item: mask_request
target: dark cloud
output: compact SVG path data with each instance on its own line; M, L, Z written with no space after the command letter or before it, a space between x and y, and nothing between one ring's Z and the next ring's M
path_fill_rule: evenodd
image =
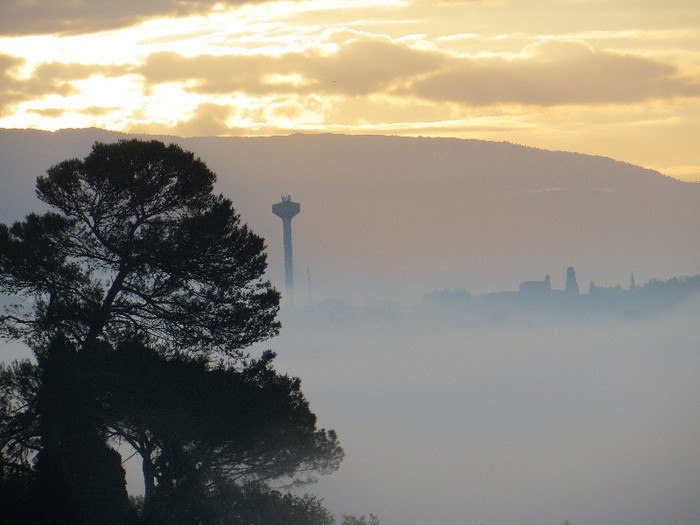
M3 0L0 21L0 35L53 34L81 34L130 26L154 17L176 17L210 12L215 5L231 6L247 3L259 3L266 0L123 0L107 2L100 0L39 0L35 1L17 0Z

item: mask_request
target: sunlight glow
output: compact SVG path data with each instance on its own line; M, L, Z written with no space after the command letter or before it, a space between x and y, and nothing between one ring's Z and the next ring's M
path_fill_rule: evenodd
M263 82L270 85L290 85L296 87L309 84L301 75L294 73L296 74L288 74L284 75L280 74L275 74L267 75L263 78Z
M135 26L81 35L0 37L0 126L48 129L91 126L176 133L251 134L309 131L313 132L419 134L512 140L544 147L599 153L644 165L686 167L673 173L692 173L700 161L697 145L700 113L700 49L697 28L646 3L626 18L627 1L570 3L563 0L547 0L547 18L529 16L541 5L533 0L476 2L405 0L284 0L236 4L217 3L208 13L195 16L152 18ZM218 67L232 67L231 71L206 71Z

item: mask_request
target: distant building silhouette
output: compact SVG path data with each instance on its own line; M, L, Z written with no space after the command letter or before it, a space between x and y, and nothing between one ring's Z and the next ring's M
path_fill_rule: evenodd
M522 294L532 295L547 293L551 291L551 287L550 276L546 275L543 281L526 281L521 283L518 291Z
M577 295L579 294L579 289L576 278L575 271L573 267L568 267L567 272L565 288L565 293Z
M694 308L700 308L700 275L689 277L675 277L665 281L653 279L642 285L636 285L634 275L631 275L629 290L619 284L609 287L596 286L594 282L590 282L588 293L580 293L573 267L568 267L565 290L552 290L549 274L542 281L526 281L521 283L518 291L506 291L486 293L479 296L472 296L465 290L436 290L424 295L422 304L428 307L449 311L489 323L502 324L509 321L520 322L536 315L552 319L577 318L587 322L613 316L628 322L633 322L654 317L680 305L692 312Z
M283 225L284 261L285 271L285 285L288 304L293 305L293 267L292 242L291 221L300 211L300 204L291 201L291 195L281 196L281 202L272 205L272 212L282 219Z

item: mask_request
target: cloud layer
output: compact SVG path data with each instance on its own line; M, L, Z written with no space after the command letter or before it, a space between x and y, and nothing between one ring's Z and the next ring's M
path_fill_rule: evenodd
M251 0L152 0L145 2L138 0L123 0L116 2L106 2L99 0L58 0L47 2L35 2L23 0L6 0L3 4L3 15L0 19L0 35L53 34L82 34L126 27L157 17L178 17L210 13L217 5L223 7L255 2Z
M0 126L51 129L92 126L118 130L158 133L220 135L290 133L295 131L450 135L506 140L540 146L599 153L662 169L666 165L692 177L700 158L696 148L682 151L684 158L650 154L650 147L643 147L637 159L625 156L635 143L625 138L632 127L639 141L657 141L660 134L668 138L660 152L696 133L688 124L700 116L700 51L697 28L670 24L652 2L642 4L632 17L640 27L610 26L620 20L625 1L607 3L608 18L598 2L579 2L571 10L563 0L548 0L543 7L559 31L541 32L543 23L531 2L460 1L435 4L386 1L375 7L363 2L326 3L319 0L288 2L191 1L160 0L145 4L138 2L57 1L39 13L38 3L11 1L3 14L0 43ZM616 140L601 140L598 152L586 142L592 131ZM528 31L525 14L537 31Z
M206 55L186 57L170 52L152 53L137 70L147 85L169 82L183 83L188 91L204 95L242 93L249 95L278 95L291 96L302 94L356 96L379 95L458 103L467 106L506 104L537 105L543 106L598 103L615 103L630 104L649 100L700 96L700 81L683 75L672 65L642 57L596 50L582 42L549 41L527 49L516 58L454 56L446 52L418 50L385 38L357 37L339 44L336 52L329 54L315 50L271 56L227 55L220 56Z

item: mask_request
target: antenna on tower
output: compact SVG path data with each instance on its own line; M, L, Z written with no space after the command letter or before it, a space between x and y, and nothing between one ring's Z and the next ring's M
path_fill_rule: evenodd
M279 203L272 205L272 212L282 219L283 227L284 260L285 274L285 284L287 303L292 307L294 303L293 296L293 270L291 219L300 212L300 204L292 201L290 195L284 196L283 194Z
M311 282L311 276L310 267L307 267L308 286L309 304L310 307L313 303L312 289Z

